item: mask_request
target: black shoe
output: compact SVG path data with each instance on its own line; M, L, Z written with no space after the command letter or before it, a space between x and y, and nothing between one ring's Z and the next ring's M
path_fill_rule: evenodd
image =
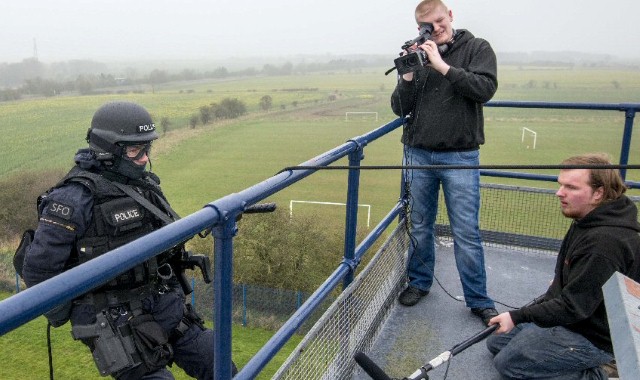
M488 326L490 319L498 315L497 309L493 308L471 308L471 312L475 315L481 318L484 324Z
M409 286L404 290L402 291L398 299L400 303L405 306L412 306L418 303L421 298L427 295L430 291L424 291L414 287Z

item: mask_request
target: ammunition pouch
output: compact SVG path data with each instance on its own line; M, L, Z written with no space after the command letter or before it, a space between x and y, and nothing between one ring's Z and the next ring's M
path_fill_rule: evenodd
M130 320L129 324L131 329L135 344L145 365L150 369L156 369L164 367L172 361L173 355L173 351L169 341L168 333L155 321L151 315L147 314L143 314Z

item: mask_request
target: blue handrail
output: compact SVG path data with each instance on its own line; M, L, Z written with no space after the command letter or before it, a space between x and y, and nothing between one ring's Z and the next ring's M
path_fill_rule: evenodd
M609 110L625 112L625 124L621 146L621 150L619 163L622 165L628 164L633 126L633 122L635 117L636 112L640 111L640 103L617 103L619 104L589 103L557 102L514 101L490 101L484 106L493 107L535 108L558 109L595 110ZM626 168L619 170L624 180L626 176Z

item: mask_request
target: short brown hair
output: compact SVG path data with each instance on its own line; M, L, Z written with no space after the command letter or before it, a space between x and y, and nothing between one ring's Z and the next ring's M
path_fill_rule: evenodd
M429 13L429 11L439 6L444 7L445 10L448 10L447 6L440 0L422 0L416 7L415 11L415 15L416 21L421 17L424 16ZM433 8L428 7L433 4Z
M627 188L620 174L618 169L606 168L589 168L590 174L589 180L591 188L595 190L602 187L603 191L602 203L609 202L617 199L625 193ZM611 165L610 159L608 155L604 153L590 153L567 158L561 163L564 165Z

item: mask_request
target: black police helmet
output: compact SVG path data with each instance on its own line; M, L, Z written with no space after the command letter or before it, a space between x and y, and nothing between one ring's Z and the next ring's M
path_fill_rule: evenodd
M148 143L158 138L152 118L146 109L139 105L134 103L122 101L115 101L103 105L95 112L89 129L87 133L87 141L93 151L95 151L99 159L112 159L115 154L116 157L122 155L122 145L141 143Z

